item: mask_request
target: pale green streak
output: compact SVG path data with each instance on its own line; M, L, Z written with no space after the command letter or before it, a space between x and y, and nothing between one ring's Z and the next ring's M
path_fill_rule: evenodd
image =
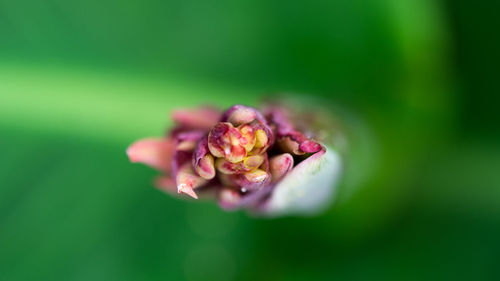
M153 76L95 70L69 68L62 66L55 67L11 64L0 64L0 125L5 128L52 133L103 141L131 140L147 136L161 135L170 123L169 113L173 108L194 106L200 104L208 104L227 106L234 102L255 103L257 93L223 85L218 85L205 81L188 81L178 78Z

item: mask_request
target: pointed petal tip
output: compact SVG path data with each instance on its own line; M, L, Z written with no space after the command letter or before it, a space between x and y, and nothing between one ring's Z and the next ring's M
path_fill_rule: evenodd
M194 192L193 188L188 186L185 184L181 184L176 188L178 189L178 193L181 194L183 193L188 195L195 199L198 199L198 197L196 193Z

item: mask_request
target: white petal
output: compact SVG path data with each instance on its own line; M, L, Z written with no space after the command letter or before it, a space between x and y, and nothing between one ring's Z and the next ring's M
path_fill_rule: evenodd
M321 151L311 156L296 166L277 184L269 200L262 211L269 216L278 216L294 214L297 215L312 215L325 209L332 202L340 176L342 167L341 156L334 150L327 147L325 152Z

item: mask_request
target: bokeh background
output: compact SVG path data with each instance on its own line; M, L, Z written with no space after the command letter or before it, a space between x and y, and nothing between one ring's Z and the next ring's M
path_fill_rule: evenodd
M0 2L0 244L0 280L410 280L500 280L500 148L498 124L498 78L499 52L497 20L499 4L460 0L270 1L245 1L74 0L9 0ZM298 93L302 98L320 101L324 108L341 117L349 131L351 150L338 202L323 215L312 218L291 217L269 220L255 219L242 212L223 213L214 203L185 201L170 197L151 187L154 170L127 162L125 147L137 138L161 135L168 126L170 109L209 103L225 107L235 103L253 104L275 92Z

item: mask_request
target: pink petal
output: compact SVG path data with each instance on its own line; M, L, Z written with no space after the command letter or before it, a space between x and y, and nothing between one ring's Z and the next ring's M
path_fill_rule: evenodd
M131 162L136 163L141 163L145 164L162 171L171 171L171 164L174 151L175 144L172 139L162 138L147 138L135 142L127 148L127 154Z
M192 129L202 129L206 130L216 125L221 118L222 114L219 110L209 107L202 107L195 109L177 109L172 112L172 119L177 123L184 127Z

